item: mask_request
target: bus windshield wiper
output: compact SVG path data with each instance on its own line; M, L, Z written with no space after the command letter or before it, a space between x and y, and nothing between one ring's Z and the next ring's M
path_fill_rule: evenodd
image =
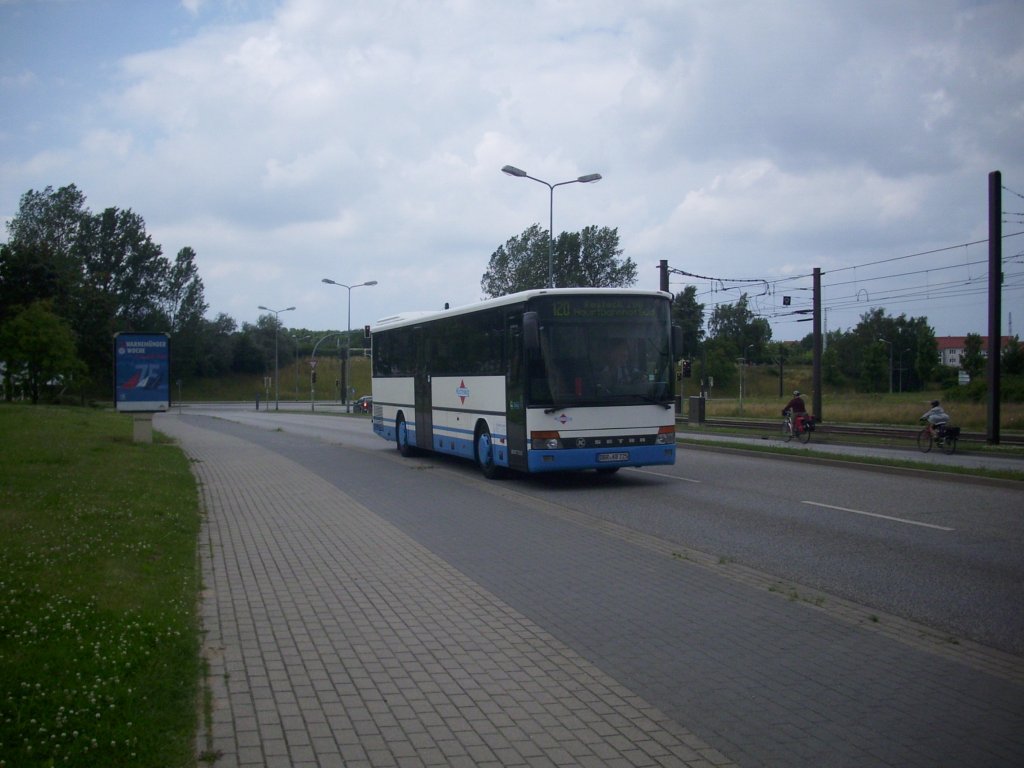
M544 414L547 415L572 407L570 404L554 404L544 410Z

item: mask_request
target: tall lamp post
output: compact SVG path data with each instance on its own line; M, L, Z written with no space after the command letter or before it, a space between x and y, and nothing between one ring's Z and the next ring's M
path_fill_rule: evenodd
M527 178L543 184L549 188L549 265L548 288L554 288L553 273L553 195L555 187L575 183L591 183L601 180L602 176L598 173L588 174L566 181L553 184L538 178L528 175L525 171L510 165L506 165L501 169L504 174L516 177Z
M284 312L288 311L292 311L296 309L294 306L279 310L274 310L261 305L257 308L272 313L275 315L275 411L279 410L279 374L278 339L280 326L279 315Z
M883 338L879 338L878 341L885 343L889 346L889 394L893 394L893 343Z
M338 282L328 278L323 278L322 282L326 284L333 285L346 288L348 292L347 311L348 315L345 348L344 375L344 386L343 401L345 408L347 413L349 409L348 388L349 390L349 360L351 325L351 291L353 288L376 285L377 281L373 280L354 285L349 285Z

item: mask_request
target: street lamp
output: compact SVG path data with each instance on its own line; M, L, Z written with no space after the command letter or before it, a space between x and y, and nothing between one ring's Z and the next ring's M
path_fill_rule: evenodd
M878 341L885 343L889 346L889 394L893 394L893 387L892 383L893 377L893 343L883 338L879 338Z
M527 178L543 184L549 188L549 269L548 288L554 288L553 273L553 193L555 187L575 183L590 183L598 181L602 178L601 174L596 173L580 176L575 179L553 184L538 178L528 175L525 171L510 165L506 165L500 170L505 174L516 177Z
M348 323L345 346L344 379L343 403L345 407L345 411L348 412L349 364L350 338L351 330L351 291L353 288L376 285L377 281L373 280L354 285L349 285L338 282L328 278L323 278L321 282L328 284L346 288L348 292Z
M275 411L279 410L279 376L278 353L278 340L280 324L279 319L280 314L287 311L292 311L296 309L294 306L279 310L274 310L261 305L257 308L275 314Z

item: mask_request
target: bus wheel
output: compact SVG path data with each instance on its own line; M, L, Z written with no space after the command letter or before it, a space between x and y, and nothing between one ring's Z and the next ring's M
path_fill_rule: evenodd
M476 454L476 459L481 471L486 478L490 479L494 479L500 476L501 472L501 468L495 463L491 434L486 424L481 424L477 431L475 440Z
M409 444L407 424L403 416L399 416L396 432L396 440L398 450L403 457L409 457L413 455L414 451L413 447Z

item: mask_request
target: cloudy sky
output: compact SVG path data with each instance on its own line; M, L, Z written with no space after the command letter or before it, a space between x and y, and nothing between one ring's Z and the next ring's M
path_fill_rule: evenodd
M110 206L135 210L169 258L186 245L195 248L211 311L253 323L261 306L298 308L280 317L286 325L320 329L345 327L347 291L320 282L379 283L351 290L353 328L399 311L468 304L481 299L480 280L494 249L535 222L548 228L548 188L499 172L508 163L552 183L600 172L601 182L558 187L554 194L554 230L576 231L591 224L618 228L624 253L639 265L638 288L658 288L658 260L696 277L673 275L672 291L694 283L708 309L748 291L753 309L771 320L776 339L801 339L811 328L788 312L810 305L810 272L822 267L827 328L850 328L873 306L893 315L926 316L940 336L986 331L988 173L1002 171L1004 234L1024 232L1024 9L1022 0L514 0L366 0L0 0L0 219L9 220L26 190L77 184L94 213ZM1004 239L1003 331L1024 327L1024 235Z

